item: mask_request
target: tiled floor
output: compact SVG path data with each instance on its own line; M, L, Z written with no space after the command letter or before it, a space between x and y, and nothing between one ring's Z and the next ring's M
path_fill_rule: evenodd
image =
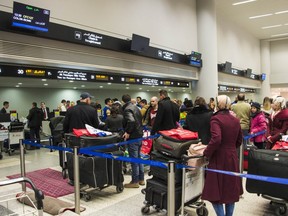
M95 191L92 197L92 200L88 202L81 200L81 205L87 209L80 215L89 216L93 216L97 215L106 216L142 216L141 209L144 205L144 196L141 192L142 186L138 189L126 189L121 193L117 193L114 186L112 186L100 191ZM234 215L237 216L266 216L275 215L274 210L269 204L269 201L257 196L257 195L245 192L242 199L236 205ZM51 152L47 149L27 151L25 155L26 160L26 172L49 167L62 171L59 165L58 152ZM3 158L0 162L0 180L5 180L7 175L15 174L20 172L19 159L19 151L16 151L11 157L4 153ZM2 187L0 187L0 197L9 192L20 192L22 187L18 184ZM74 203L74 193L60 198L62 200ZM207 203L207 208L209 212L209 215L216 215L213 210L210 203ZM149 215L165 215L165 212L155 212L152 207ZM190 215L196 215L195 210L187 209ZM129 175L125 175L125 182L129 182L131 177ZM16 203L10 207L12 209L20 203ZM146 174L146 178L149 178ZM0 204L1 206L1 199Z

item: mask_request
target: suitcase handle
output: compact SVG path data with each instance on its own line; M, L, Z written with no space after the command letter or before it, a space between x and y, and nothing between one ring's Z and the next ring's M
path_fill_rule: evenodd
M189 156L185 154L184 153L181 157L182 161L185 162L186 162L190 159L204 158L206 156L202 155Z

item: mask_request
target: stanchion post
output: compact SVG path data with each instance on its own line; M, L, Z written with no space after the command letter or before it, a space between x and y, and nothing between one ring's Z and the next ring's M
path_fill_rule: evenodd
M80 185L79 168L79 160L78 153L79 149L78 146L74 146L73 150L74 152L74 161L73 159L74 167L74 184L75 202L75 213L80 215Z
M168 190L167 208L168 213L167 216L175 216L175 161L168 161L168 183L167 188L168 186L167 192Z
M239 150L239 169L241 173L243 173L243 169L244 171L243 166L244 151L244 145L246 145L246 141L247 142L244 138L243 143L240 147Z
M21 175L22 177L26 177L25 162L25 150L23 142L23 139L21 139L19 140L20 148L20 163ZM26 192L26 183L24 182L20 183L22 184L22 191L25 192Z

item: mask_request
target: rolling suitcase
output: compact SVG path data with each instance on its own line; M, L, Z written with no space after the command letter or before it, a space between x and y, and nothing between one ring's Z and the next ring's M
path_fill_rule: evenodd
M171 157L176 158L181 158L182 155L187 153L187 151L189 148L191 144L195 144L201 141L199 139L193 140L179 140L164 136L161 136L155 139L153 144L155 149L164 154Z
M248 169L248 156L250 151L257 149L258 148L254 145L246 145L244 150L243 165L244 170L247 171Z
M156 166L150 166L149 175L151 175L166 182L167 182L168 176L167 169ZM175 159L168 156L164 155L157 151L152 151L150 155L152 161L153 160L163 162L167 162L172 159L173 160L177 163L181 163L183 161L180 159ZM182 182L182 170L180 169L176 169L175 172L175 183L177 184L181 184Z
M101 137L97 137L81 136L79 137L71 133L67 134L65 134L66 143L68 147L78 146L81 148L96 146L100 146L104 145L113 144L119 142L119 134L113 134L110 136ZM118 149L120 148L116 145L115 145L108 148L99 149L94 151L101 152L112 152L120 150Z
M288 178L288 152L277 151L269 150L264 150L254 150L249 152L248 162L249 164L248 170L248 174L252 174L266 176L284 178ZM274 197L283 199L288 200L288 185L273 183L262 181L253 180L248 178L246 182L246 189L249 193L253 193L267 195Z

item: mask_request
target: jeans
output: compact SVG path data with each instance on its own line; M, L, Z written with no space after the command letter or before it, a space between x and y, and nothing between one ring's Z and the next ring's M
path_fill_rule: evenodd
M137 183L140 181L144 180L144 165L142 164L135 163L131 163L132 171L132 183ZM134 158L140 158L140 151L142 143L141 141L133 143L127 145L128 147L128 149L129 157Z
M225 204L224 203L225 207L226 214L224 214L224 209L223 204L218 204L212 203L214 209L217 215L218 216L232 216L233 214L234 209L235 205L234 203L229 204Z

